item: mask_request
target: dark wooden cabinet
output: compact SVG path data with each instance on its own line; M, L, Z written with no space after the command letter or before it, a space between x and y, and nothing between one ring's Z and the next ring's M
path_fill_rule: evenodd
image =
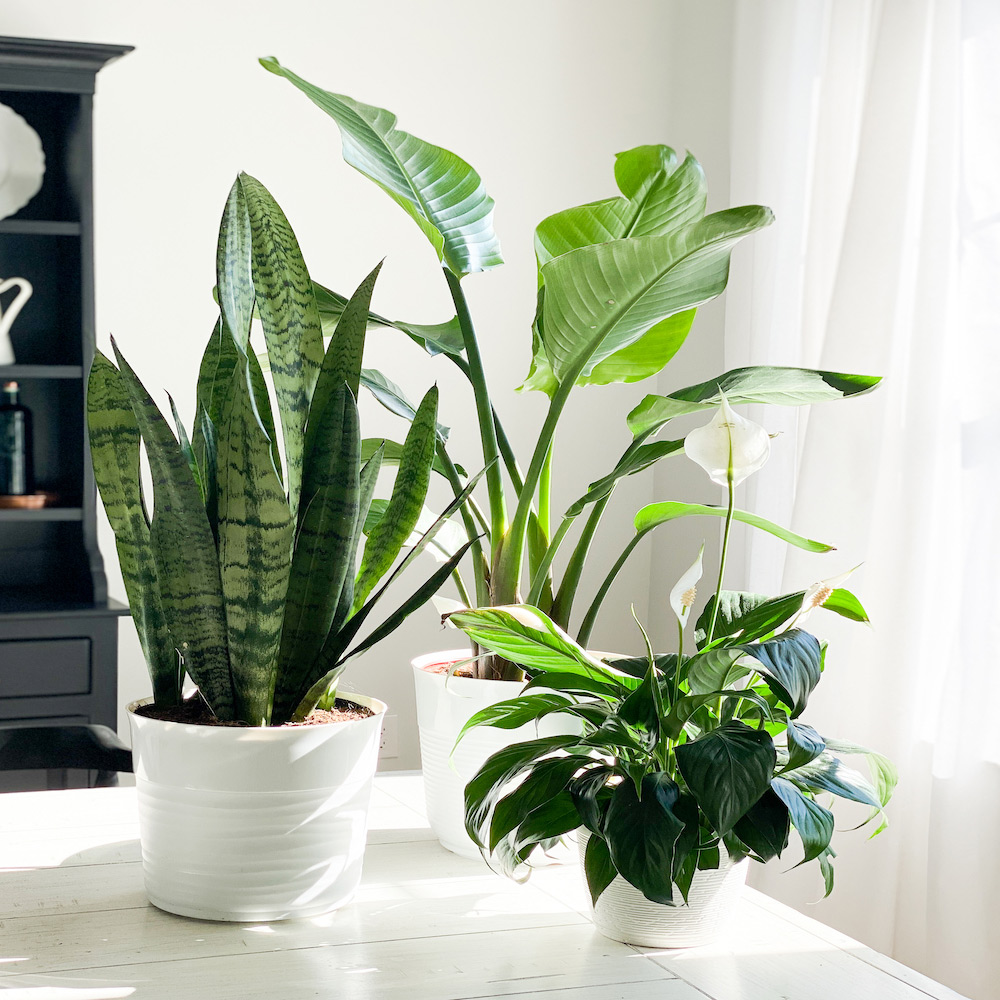
M55 505L35 510L0 510L0 726L92 722L115 727L117 711L117 618L128 609L107 597L107 584L96 536L97 497L89 461L84 404L85 379L94 354L92 140L93 96L100 67L132 50L124 46L0 37L0 103L12 108L39 134L45 155L45 174L40 191L18 212L0 221L0 278L23 277L31 282L34 293L10 330L17 363L0 367L0 381L18 380L22 400L33 412L36 489L56 494Z

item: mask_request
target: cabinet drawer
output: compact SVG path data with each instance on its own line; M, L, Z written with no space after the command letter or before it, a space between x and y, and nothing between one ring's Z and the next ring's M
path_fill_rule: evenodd
M0 699L89 693L91 686L91 640L87 638L68 638L64 639L14 640L0 641Z

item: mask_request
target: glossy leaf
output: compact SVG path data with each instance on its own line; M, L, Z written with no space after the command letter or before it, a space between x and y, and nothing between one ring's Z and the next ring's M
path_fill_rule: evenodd
M788 842L790 824L788 808L779 796L769 787L757 802L735 823L733 831L748 848L764 862L781 855Z
M825 748L825 742L818 732L811 727L789 719L786 728L786 744L788 756L788 762L781 771L785 772L793 770L811 762L822 754Z
M614 772L610 765L591 762L590 766L570 781L569 790L573 798L583 824L592 833L597 834L603 832L604 818L613 790L607 783Z
M665 501L647 505L638 511L634 519L634 525L638 533L645 533L662 524L681 517L696 516L710 516L725 518L727 511L725 507L670 501ZM832 546L800 536L762 517L742 510L735 510L733 514L734 519L767 532L795 546L810 552L824 552L833 550Z
M612 862L622 877L654 902L669 904L673 903L672 872L674 846L685 824L672 812L680 793L677 785L665 772L651 772L644 775L641 784L642 793L640 798L632 781L624 781L615 788L607 812L604 831Z
M737 662L743 655L742 649L714 648L702 652L693 657L688 664L687 682L692 694L700 695L716 691L724 688L749 672L744 666L737 666Z
M454 154L396 128L396 116L387 111L314 86L281 65L273 57L259 60L264 68L290 81L335 121L341 132L344 160L387 192L416 222L433 245L442 263L458 276L502 265L499 243L493 230L493 200L488 196L478 175L466 162Z
M850 620L866 623L870 621L867 613L856 596L850 591L843 588L835 588L821 606L825 609L836 613Z
M416 415L417 409L409 400L401 388L379 371L372 369L362 369L360 375L360 384L371 392L374 397L388 410L412 423ZM442 441L447 441L450 429L440 424L436 424L437 434Z
M769 598L764 595L745 592L724 590L719 597L719 611L716 619L714 637L718 639L737 635L748 641L756 640L772 632L781 625L793 618L800 610L804 591L776 598ZM712 595L696 623L695 637L700 649L704 645L716 602L716 596Z
M634 342L661 320L712 299L726 287L730 251L739 240L770 223L772 216L768 209L754 206L719 212L670 235L629 238L582 248L549 261L541 270L545 285L542 340L556 380L590 374L599 363Z
M805 795L789 781L780 777L775 777L771 783L772 789L788 809L790 821L802 840L804 851L803 863L815 859L828 848L834 831L834 817L832 813Z
M761 797L771 781L776 761L775 747L767 731L753 729L738 721L730 721L694 741L678 745L675 749L677 764L682 776L717 833L727 833L739 818Z
M745 644L738 647L758 662L752 667L764 675L769 687L790 709L791 718L797 718L805 708L809 696L820 680L821 672L821 650L819 641L811 634L798 629L792 629L758 644Z
M618 873L612 860L607 842L602 836L592 835L588 841L584 858L584 872L591 898L592 905L596 905L597 901L606 888L613 882Z
M732 370L710 381L690 386L665 396L648 395L628 416L628 426L635 436L646 436L656 432L669 420L685 414L717 408L721 403L723 392L731 405L756 403L794 406L805 405L867 393L879 383L880 377L837 373L820 370L769 366L755 366Z
M802 789L816 793L825 792L881 810L882 806L877 790L861 773L845 765L830 753L824 752L814 760L791 771L784 772L783 776Z
M506 730L516 729L540 719L553 712L557 712L575 704L572 700L561 695L547 692L541 692L510 699L496 703L478 711L465 723L456 740L456 746L470 729L479 726L489 726Z

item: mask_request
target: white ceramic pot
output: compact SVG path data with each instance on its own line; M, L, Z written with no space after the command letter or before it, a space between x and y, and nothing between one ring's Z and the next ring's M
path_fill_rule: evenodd
M429 672L424 667L468 658L471 654L466 648L423 655L412 661L427 817L433 831L445 848L463 857L478 859L481 853L464 829L464 787L491 754L513 743L533 739L538 735L533 724L509 731L481 726L467 734L452 757L456 740L463 726L475 713L486 707L517 696L524 682L474 679Z
M679 905L671 906L650 901L637 889L618 875L600 896L592 912L595 926L605 936L624 943L657 948L685 948L709 943L721 933L739 901L747 877L749 858L734 864L722 847L720 865L716 870L696 871L685 906L678 890ZM577 832L582 874L584 854L591 834L585 828Z
M335 909L352 899L360 880L372 783L386 706L381 701L351 693L351 700L374 711L370 718L327 725L267 728L210 727L166 722L134 714L134 709L149 699L129 705L145 887L150 900L156 907L181 915L215 920L256 921L313 916Z

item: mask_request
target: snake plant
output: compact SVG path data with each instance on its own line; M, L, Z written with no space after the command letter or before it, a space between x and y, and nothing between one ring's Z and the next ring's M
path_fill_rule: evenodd
M259 181L241 173L230 192L221 223L217 257L219 317L201 361L197 384L197 412L190 438L171 401L176 434L114 343L117 365L98 352L88 381L87 408L94 473L116 540L125 585L153 684L156 705L177 704L185 672L218 718L268 726L303 717L331 695L347 662L386 636L440 587L470 546L467 541L363 640L358 635L385 591L466 497L442 513L402 555L421 515L436 451L438 390L432 386L413 412L406 440L392 452L397 471L388 503L373 504L376 482L388 449L361 439L357 402L370 301L380 267L374 269L345 305L325 351L319 306L296 239L281 209ZM262 325L278 414L277 426L260 364L249 343L252 317ZM146 505L140 469L140 447L145 447L152 483L152 509Z
M666 145L643 145L618 154L613 172L619 195L562 211L543 220L536 229L537 308L532 330L532 363L522 389L543 391L549 398L548 410L525 470L518 462L489 391L476 331L462 285L467 275L496 268L504 262L493 226L493 204L478 173L457 155L397 128L393 113L317 87L268 57L261 65L290 82L334 120L341 133L344 160L385 191L418 225L437 254L456 314L438 325L417 325L369 313L369 324L400 330L430 354L444 356L467 377L473 390L486 476L487 510L470 497L460 512L472 546L474 587L459 585L466 606L499 606L526 599L567 631L593 539L617 482L681 451L681 440L653 440L678 416L716 408L724 395L733 403L801 405L863 393L874 387L879 378L798 368L758 367L737 369L668 394L647 396L626 418L631 440L605 476L580 488L580 497L556 519L551 508L554 438L568 398L575 388L638 381L658 374L686 341L698 306L720 295L727 285L731 252L739 241L772 223L771 210L754 204L706 214L707 185L701 166L691 154L681 159ZM398 389L381 376L368 384L379 399L397 413L413 412ZM324 287L316 287L323 322L333 325L346 307L347 298ZM439 468L458 496L467 486L443 439L437 440ZM476 675L520 679L521 669L497 656L476 661ZM585 644L607 589L601 588L576 632ZM557 580L553 562L580 520L583 524ZM648 531L649 513L635 518L636 541ZM621 569L633 543L613 569Z

